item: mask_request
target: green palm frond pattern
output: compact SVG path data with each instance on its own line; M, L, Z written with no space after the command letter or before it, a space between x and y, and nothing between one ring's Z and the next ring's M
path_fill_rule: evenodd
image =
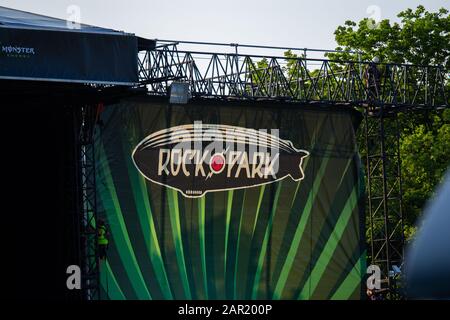
M100 264L101 299L360 299L362 295L362 283L365 273L364 189L362 171L355 141L355 114L350 110L335 110L320 106L308 107L263 103L214 103L202 100L183 105L170 105L166 99L151 97L125 99L117 104L107 106L100 116L102 124L96 128L95 137L98 215L107 222L110 233L110 242L106 259ZM200 198L187 198L174 189L157 184L145 179L136 168L131 157L132 151L141 140L153 132L176 125L191 124L195 121L211 124L223 124L258 129L279 129L280 138L292 141L294 146L311 152L304 164L305 179L296 182L289 177L273 183L248 188L207 193Z

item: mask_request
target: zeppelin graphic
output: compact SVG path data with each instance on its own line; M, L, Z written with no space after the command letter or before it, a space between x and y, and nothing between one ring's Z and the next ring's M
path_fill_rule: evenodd
M132 153L132 158L136 167L145 178L155 183L178 190L186 197L200 197L209 192L246 188L275 182L290 176L295 182L304 179L303 162L310 152L293 147L292 141L280 139L277 135L278 130L271 130L270 134L265 131L226 125L205 124L196 122L193 124L177 126L155 132L143 139L135 148Z

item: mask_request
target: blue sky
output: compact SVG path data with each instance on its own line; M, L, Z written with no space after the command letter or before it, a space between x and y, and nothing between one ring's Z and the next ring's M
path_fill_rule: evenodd
M369 0L327 1L279 0L275 1L261 0L225 0L221 1L207 0L129 0L125 1L97 0L41 0L37 1L27 0L0 0L0 5L62 18L66 18L68 5L77 5L81 12L81 22L125 31L149 38L206 41L267 45L332 49L336 46L333 33L337 26L349 19L356 21L376 14L382 19L387 18L396 21L396 14L403 9L423 3L428 10L435 10L441 7L450 7L448 0L429 0L425 1L403 0Z

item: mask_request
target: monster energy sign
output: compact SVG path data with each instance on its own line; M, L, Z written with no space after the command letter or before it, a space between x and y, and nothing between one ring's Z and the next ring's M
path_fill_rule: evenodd
M156 183L167 186L178 190L188 197L199 197L210 191L221 191L244 188L275 182L290 176L295 182L305 178L302 167L303 159L309 154L307 151L295 148L291 141L281 139L276 136L279 130L271 130L271 134L266 134L267 130L257 130L233 126L204 124L197 122L193 125L185 125L173 127L153 133L140 142L134 151L132 156L136 166L144 177Z

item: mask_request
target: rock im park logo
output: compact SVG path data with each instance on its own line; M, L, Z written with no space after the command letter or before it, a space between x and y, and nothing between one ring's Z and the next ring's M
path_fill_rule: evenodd
M179 190L185 197L200 197L209 192L246 188L275 182L289 177L295 181L304 179L303 163L309 152L305 150L295 148L292 142L278 137L279 129L271 129L269 134L265 129L258 130L234 126L213 124L204 124L198 121L193 124L177 126L155 132L143 139L135 148L132 153L132 158L136 167L145 178L155 183Z

